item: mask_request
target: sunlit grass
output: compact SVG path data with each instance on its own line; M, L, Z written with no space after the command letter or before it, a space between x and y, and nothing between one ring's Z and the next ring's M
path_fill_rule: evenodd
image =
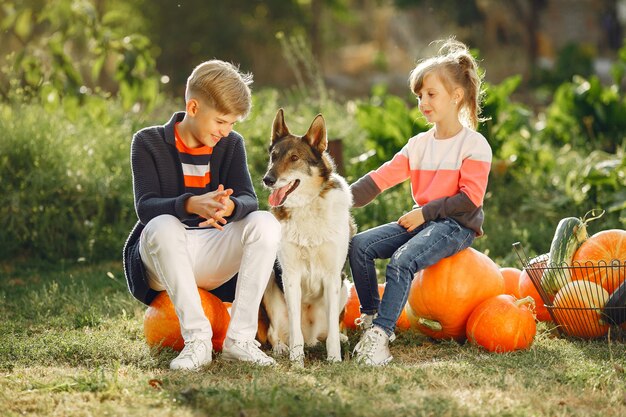
M268 369L222 361L219 356L202 371L190 373L168 371L168 362L177 354L169 350L151 351L144 342L142 323L144 307L128 294L119 263L103 263L95 265L72 265L48 267L4 264L0 269L0 409L8 416L28 415L47 416L127 415L182 416L204 415L265 416L377 416L381 415L440 416L554 416L618 416L626 413L626 347L622 341L574 341L556 337L548 326L540 325L536 342L529 351L493 355L471 345L433 341L415 333L401 333L391 347L395 360L384 369L360 368L349 360L349 353L358 336L350 333L348 345L343 345L344 363L326 364L323 346L308 349L305 369L292 368L286 358L280 358L278 367Z

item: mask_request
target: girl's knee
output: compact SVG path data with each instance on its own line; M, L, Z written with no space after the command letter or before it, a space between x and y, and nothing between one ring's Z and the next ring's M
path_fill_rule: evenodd
M362 234L357 234L351 239L350 243L349 252L350 254L361 253L365 252L368 246L369 239L368 239Z

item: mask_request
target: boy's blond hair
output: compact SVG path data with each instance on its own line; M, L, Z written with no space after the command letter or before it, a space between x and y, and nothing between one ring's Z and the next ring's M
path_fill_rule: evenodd
M239 115L241 120L247 117L251 108L251 91L249 86L253 81L252 73L241 73L239 68L230 63L219 60L209 60L198 65L187 79L185 97L187 101L193 98L199 99L223 114Z

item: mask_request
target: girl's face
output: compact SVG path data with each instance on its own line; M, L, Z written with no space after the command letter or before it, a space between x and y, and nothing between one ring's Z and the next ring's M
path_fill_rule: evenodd
M440 124L447 124L458 123L458 111L460 100L459 88L455 89L450 93L437 73L429 73L424 76L422 87L417 93L417 97L420 110L429 123L437 125Z

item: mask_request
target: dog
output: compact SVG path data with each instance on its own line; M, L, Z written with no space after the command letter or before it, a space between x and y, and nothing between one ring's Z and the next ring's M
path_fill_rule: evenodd
M263 297L263 304L269 319L268 339L275 354L289 353L290 360L302 366L304 362L304 345L313 345L325 340L328 361L341 362L341 341L347 338L340 333L339 325L348 296L348 281L341 277L348 251L349 242L356 229L350 210L352 205L352 196L346 180L336 173L333 161L327 152L328 143L324 118L320 113L315 117L306 133L302 136L292 135L285 122L283 109L279 109L273 122L269 151L270 159L263 183L271 192L269 198L270 210L282 225L282 237L278 253L278 259L282 273L283 291L276 279L271 279Z

